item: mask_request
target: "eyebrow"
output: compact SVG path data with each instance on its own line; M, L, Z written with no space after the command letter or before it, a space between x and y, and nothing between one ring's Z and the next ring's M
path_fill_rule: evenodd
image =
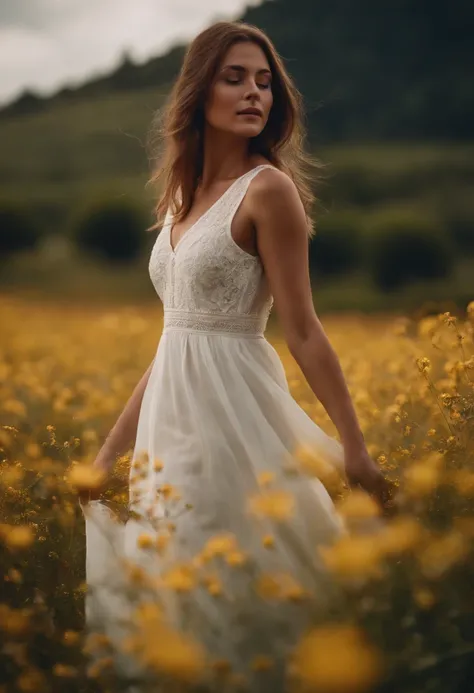
M245 72L246 70L245 66L239 65L230 64L225 66L221 70L222 72L227 69L232 69L241 72ZM265 68L263 68L259 70L258 69L257 74L265 73L271 75L272 74L270 70Z

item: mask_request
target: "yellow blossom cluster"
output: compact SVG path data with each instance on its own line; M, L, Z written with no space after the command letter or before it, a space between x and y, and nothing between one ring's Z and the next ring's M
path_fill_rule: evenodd
M0 605L0 635L6 646L2 653L16 665L7 689L31 692L75 685L82 675L75 650L81 647L82 635L74 618L60 638L51 611L69 615L80 606L88 587L82 583L84 537L77 493L95 489L117 508L127 508L129 492L139 508L142 488L153 474L159 503L167 510L156 532L142 531L136 538L145 558L164 562L158 577L149 575L140 565L125 564L133 592L157 596L157 600L141 604L132 615L136 630L122 642L123 651L133 655L152 671L179 685L196 684L209 670L218 681L217 690L244 688L246 677L234 671L228 659L206 654L198 641L168 626L158 597L191 600L202 589L216 608L230 608L237 598L226 579L230 574L251 580L253 597L276 609L308 610L315 594L289 571L267 568L278 563L282 537L299 510L290 489L293 475L319 479L333 498L348 531L331 545L314 548L315 565L323 564L343 603L357 623L344 613L337 623L314 624L296 645L289 663L296 691L363 693L378 685L386 661L426 659L437 649L436 633L424 631L420 620L414 651L381 652L367 635L391 629L405 643L397 608L402 598L408 619L430 610L450 633L462 632L456 619L460 604L466 603L474 559L474 300L463 314L448 304L435 315L431 307L422 318L379 316L328 316L324 323L341 363L371 457L397 488L395 516L385 518L374 498L357 488L348 490L340 473L314 446L302 441L269 469L256 464L255 489L242 512L264 528L254 541L265 569L256 570L255 562L234 534L222 530L208 539L200 552L185 561L169 562L180 516L167 511L177 508L181 490L166 482L164 461L145 450L120 454L105 490L104 475L94 463L101 444L154 353L161 325L154 307L124 308L42 306L41 312L27 300L8 298L0 306L2 345L0 359L0 547L6 598ZM268 334L282 359L291 392L305 412L328 433L338 437L336 427L308 385L279 333ZM96 633L86 640L83 653L100 656L87 670L89 678L111 677L115 662L114 645L106 635ZM57 660L47 672L37 668L28 649L38 631L57 649ZM270 673L276 662L256 649L248 664L248 675Z

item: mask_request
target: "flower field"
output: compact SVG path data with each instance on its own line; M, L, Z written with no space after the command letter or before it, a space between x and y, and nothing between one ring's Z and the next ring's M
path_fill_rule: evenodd
M474 673L474 313L474 301L463 314L439 313L416 319L388 316L328 316L322 321L343 367L371 455L397 487L393 513L381 519L371 498L324 473L324 465L307 450L298 450L299 472L322 479L350 530L337 543L320 551L338 593L327 620L318 620L296 645L288 664L294 693L467 692ZM94 482L90 464L154 355L162 327L160 310L155 307L66 306L32 299L2 297L0 309L0 693L117 691L126 686L114 672L114 650L106 636L84 630L85 572L84 522L76 491ZM136 632L127 644L152 674L163 678L166 691L186 691L205 675L217 692L246 690L247 678L166 625L157 604L149 603L135 609ZM214 561L226 561L231 570L245 570L246 558L229 536L217 536L202 552L194 565L165 576L168 588L182 593L205 588L218 600L226 600L226 587L196 572ZM266 335L282 357L293 396L318 424L335 436L335 428L309 388L272 321ZM279 523L292 511L292 499L268 476L262 475L259 494L249 501L254 512ZM303 606L311 597L291 576L259 576L259 598ZM126 512L131 451L118 459L107 501L119 514ZM248 670L261 679L260 691L272 693L265 678L274 666L270 658L256 654ZM138 538L144 551L166 552L168 538L143 535ZM274 540L271 534L264 537L264 547L272 552ZM366 529L380 520L380 528L372 535ZM133 578L139 587L144 576L137 569ZM173 503L173 488L163 493Z

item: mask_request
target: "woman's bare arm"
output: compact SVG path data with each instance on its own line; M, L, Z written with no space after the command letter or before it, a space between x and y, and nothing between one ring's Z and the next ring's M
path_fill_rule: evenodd
M387 484L378 467L369 455L339 360L327 337L314 308L309 269L308 236L305 212L295 184L284 172L267 168L258 175L249 190L248 207L257 231L257 246L275 303L276 308L288 346L313 391L325 408L338 430L344 450L346 472L351 485L360 485L368 491L377 495L383 505L388 497Z
M100 465L103 469L111 469L117 456L125 453L133 443L136 437L139 415L143 397L154 363L154 358L150 365L136 386L119 417L107 437L97 457L96 463Z
M364 446L363 437L338 358L327 337L314 308L309 271L308 238L304 209L295 186L288 176L280 171L264 170L256 179L252 188L251 205L257 231L257 245L274 299L276 308L289 349L302 370L310 386L327 411L337 428L344 446L353 449Z

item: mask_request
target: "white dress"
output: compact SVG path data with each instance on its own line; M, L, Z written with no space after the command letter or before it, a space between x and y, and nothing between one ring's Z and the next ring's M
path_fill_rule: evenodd
M342 472L343 452L341 444L322 430L297 403L290 393L280 356L263 335L273 301L260 259L245 252L231 237L231 222L254 177L268 165L259 165L237 179L182 237L173 251L170 241L170 212L150 254L149 273L164 307L164 327L141 406L133 461L145 453L149 461L141 478L135 465L131 470L131 508L141 516L124 524L115 523L111 510L97 500L83 507L86 524L87 548L86 568L89 591L86 603L86 616L91 629L99 628L118 638L117 616L128 613L113 588L121 575L120 560L124 557L148 568L152 574L163 575L176 562L183 564L197 556L212 536L231 535L237 549L250 559L244 566L230 565L222 555L212 559L200 569L213 572L214 594L205 580L189 593L157 588L157 595L173 625L191 635L207 649L211 660L227 659L235 670L249 676L250 684L261 690L250 665L256 655L274 657L271 692L284 691L282 674L285 657L312 613L306 602L295 599L271 601L256 593L257 576L289 574L313 595L319 607L328 606L333 585L317 555L317 546L329 543L345 529L324 486L316 479L285 473L285 463L297 443L308 444ZM248 499L262 493L262 473L275 474L268 490L277 489L294 498L290 518L280 521L255 515ZM168 548L160 554L137 546L137 537L146 531L151 534L171 520L175 526ZM275 497L276 508L287 501Z

